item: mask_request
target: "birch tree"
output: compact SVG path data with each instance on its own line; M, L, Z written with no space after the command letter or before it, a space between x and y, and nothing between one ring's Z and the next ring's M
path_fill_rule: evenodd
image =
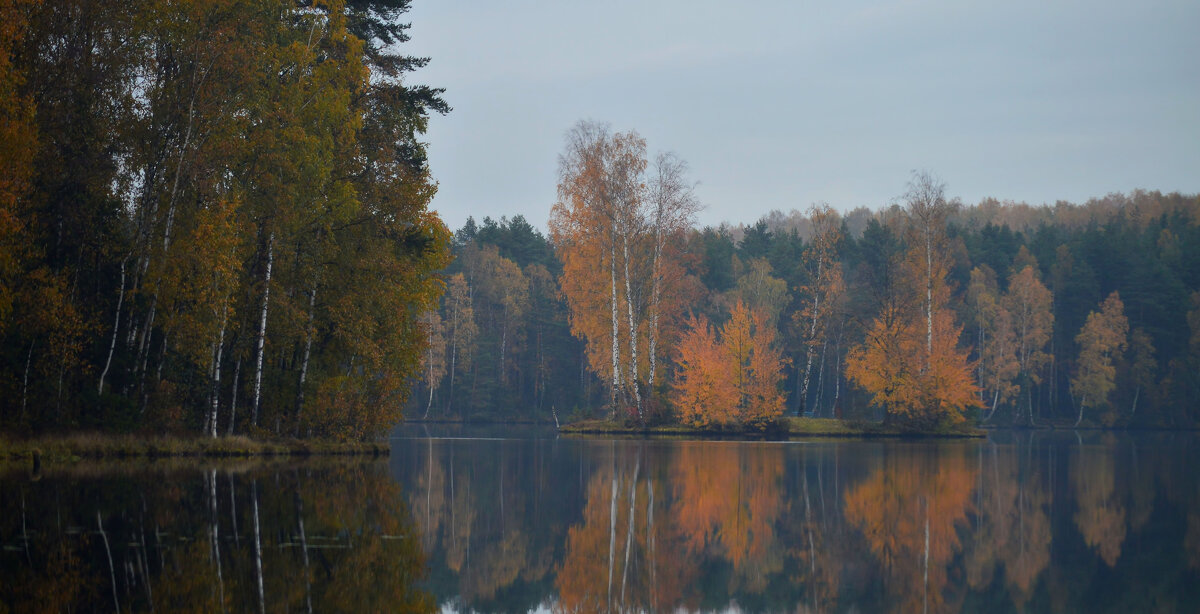
M1082 422L1085 408L1107 405L1110 394L1115 387L1115 361L1119 360L1127 346L1128 323L1119 293L1114 291L1099 305L1099 310L1089 313L1083 328L1075 339L1080 348L1075 372L1071 380L1071 390L1078 403L1078 414L1075 427Z
M567 135L567 146L559 161L559 197L551 212L550 233L564 264L560 282L569 307L572 332L585 341L590 369L611 384L609 397L614 414L618 405L630 406L638 420L643 420L642 382L653 382L665 332L663 316L679 312L666 306L664 297L672 297L671 282L683 276L666 257L683 224L688 223L696 206L683 179L684 165L669 156L660 159L658 176L651 189L647 190L645 141L634 132L611 133L606 125L580 121Z
M793 315L797 323L804 332L805 362L801 375L797 412L802 413L807 410L814 355L817 347L825 347L827 341L826 336L836 303L844 292L844 285L838 258L838 246L842 239L839 215L825 203L812 205L807 212L813 228L813 239L804 254L804 265L810 282L799 288L803 307Z

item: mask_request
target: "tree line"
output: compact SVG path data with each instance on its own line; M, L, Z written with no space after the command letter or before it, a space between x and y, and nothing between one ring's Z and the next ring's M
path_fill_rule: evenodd
M420 314L435 305L444 285L436 273L448 264L450 233L427 206L435 191L420 138L430 114L450 111L440 90L406 83L406 76L427 61L401 53L409 25L400 21L409 0L111 2L10 0L0 3L0 323L0 424L10 430L90 428L183 430L211 435L246 430L356 438L379 434L397 422L422 350Z
M559 165L558 200L551 212L548 237L519 217L469 221L456 233L446 295L431 320L419 410L426 417L551 419L574 412L648 421L682 421L694 424L762 424L782 414L897 420L929 425L975 419L997 424L1068 424L1193 426L1199 416L1187 401L1200 389L1200 196L1137 191L1087 201L1038 206L987 199L970 207L946 195L946 185L929 173L916 173L898 201L875 211L857 209L842 215L823 202L789 214L773 212L752 225L695 228L696 201L686 163L673 155L648 156L645 141L635 132L614 132L605 124L582 122L569 131Z

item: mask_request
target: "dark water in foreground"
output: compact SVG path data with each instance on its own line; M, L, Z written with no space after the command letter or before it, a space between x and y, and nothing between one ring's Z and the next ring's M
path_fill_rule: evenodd
M470 431L405 426L398 431L389 460L261 464L129 463L32 474L17 469L0 477L0 611L158 611L237 612L534 611L1040 611L1059 612L1198 611L1200 605L1200 447L1194 434L996 433L988 440L959 442L712 442L561 439L539 430Z

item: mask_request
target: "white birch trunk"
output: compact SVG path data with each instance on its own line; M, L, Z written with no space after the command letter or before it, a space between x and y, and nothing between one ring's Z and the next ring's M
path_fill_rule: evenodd
M223 342L227 325L228 304L227 301L222 311L222 319L218 337L212 371L212 388L210 412L210 437L217 438L219 404L220 382L221 365L223 354Z
M806 412L808 404L808 395L811 379L811 372L814 355L814 344L819 319L820 297L820 288L823 275L823 257L819 256L817 278L814 285L813 300L813 307L808 340L806 344L806 364L801 383L799 406L800 410Z
M260 313L260 320L256 338L256 359L254 392L252 410L252 425L257 427L258 423L261 395L262 374L264 358L264 346L268 312L270 285L273 263L274 230L269 237L267 249L267 260L264 277L263 298Z
M656 235L656 242L652 275L651 324L650 328L649 351L650 370L648 376L648 385L652 395L656 380L658 329L659 328L661 275L660 264L662 239Z
M927 339L926 347L927 351L925 368L927 371L932 355L933 328L932 323L932 288L933 284L932 261L932 230L929 226L929 222L926 222L925 237L925 246L927 270L926 283L926 299Z
M637 333L634 320L629 265L628 236L627 232L623 238L624 272L624 280L626 295L627 316L628 320L631 354L631 363L629 370L636 405L637 415L640 422L643 418L638 378Z
M234 378L231 391L230 414L230 419L227 431L227 435L232 436L235 430L236 415L236 411L238 395L238 390L240 383L240 372L241 358L239 357L235 364L235 369Z
M98 390L98 395L103 395L104 383L107 374L111 365L111 362L118 336L118 332L126 280L126 264L127 258L122 260L120 268L120 287L112 337L105 364L99 379Z
M35 338L31 343L29 351L27 355L27 359L23 375L22 386L21 417L25 417L26 412L27 395L29 374L31 366L32 356L36 342Z
M506 342L507 338L507 308L506 306L501 328L502 328L499 359L500 359L499 368L500 380L502 384L506 384L507 382L505 366Z
M314 334L315 308L315 297L317 293L319 281L319 276L314 274L313 286L309 298L305 346L299 378L297 396L295 421L296 435L299 436L300 421L305 399L305 386L310 359L312 343Z
M611 323L612 327L611 340L612 381L611 394L613 416L616 416L616 404L620 387L619 334L619 324L616 278L615 253L615 240L610 246L610 270L611 292Z

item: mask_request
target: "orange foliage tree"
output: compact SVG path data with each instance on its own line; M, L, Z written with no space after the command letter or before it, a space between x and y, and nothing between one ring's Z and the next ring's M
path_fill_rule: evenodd
M1100 304L1100 310L1089 313L1083 328L1076 338L1080 351L1075 374L1071 381L1071 389L1074 396L1078 398L1079 411L1076 426L1082 421L1084 408L1107 404L1109 395L1115 387L1115 360L1119 359L1127 346L1128 321L1124 313L1124 306L1118 293L1114 291Z
M1052 292L1040 281L1035 261L1023 247L1017 261L1023 256L1032 263L1015 270L1010 277L1008 291L1004 298L1006 309L1011 315L1015 346L1015 356L1019 366L1019 380L1029 394L1028 386L1040 383L1051 360L1050 354L1045 351L1051 337L1054 321ZM1032 403L1027 409L1032 420Z
M868 329L865 341L850 350L846 363L846 375L871 394L875 403L886 408L888 417L920 422L943 420L962 422L964 410L981 406L978 387L973 376L974 365L957 345L962 330L954 321L954 312L949 308L951 291L947 279L950 266L948 241L945 232L945 218L955 208L944 200L944 186L926 174L917 174L907 193L908 247L903 268L908 296L902 295L887 301Z
M995 272L986 265L981 265L972 270L967 293L967 304L976 328L978 359L978 379L984 394L991 397L991 407L986 419L990 419L1001 402L1008 402L1019 392L1015 380L1020 368L1016 354L1012 316L1000 298Z
M558 200L551 212L548 229L562 261L561 288L568 305L572 333L584 340L589 367L602 379L610 381L610 398L614 410L619 403L635 407L639 419L643 418L642 385L654 385L660 357L669 351L680 322L673 315L682 313L687 296L681 289L686 275L678 262L678 247L698 207L684 178L687 166L672 156L659 156L652 179L647 179L646 142L636 132L610 133L606 125L582 121L568 132L566 149L560 157Z
M681 420L691 425L727 424L738 422L759 426L781 415L785 405L785 396L779 390L786 360L775 344L776 329L768 324L765 315L749 309L739 300L733 308L730 319L716 335L704 316L692 316L688 323L689 328L680 341L678 351L679 372L673 385L672 399Z

